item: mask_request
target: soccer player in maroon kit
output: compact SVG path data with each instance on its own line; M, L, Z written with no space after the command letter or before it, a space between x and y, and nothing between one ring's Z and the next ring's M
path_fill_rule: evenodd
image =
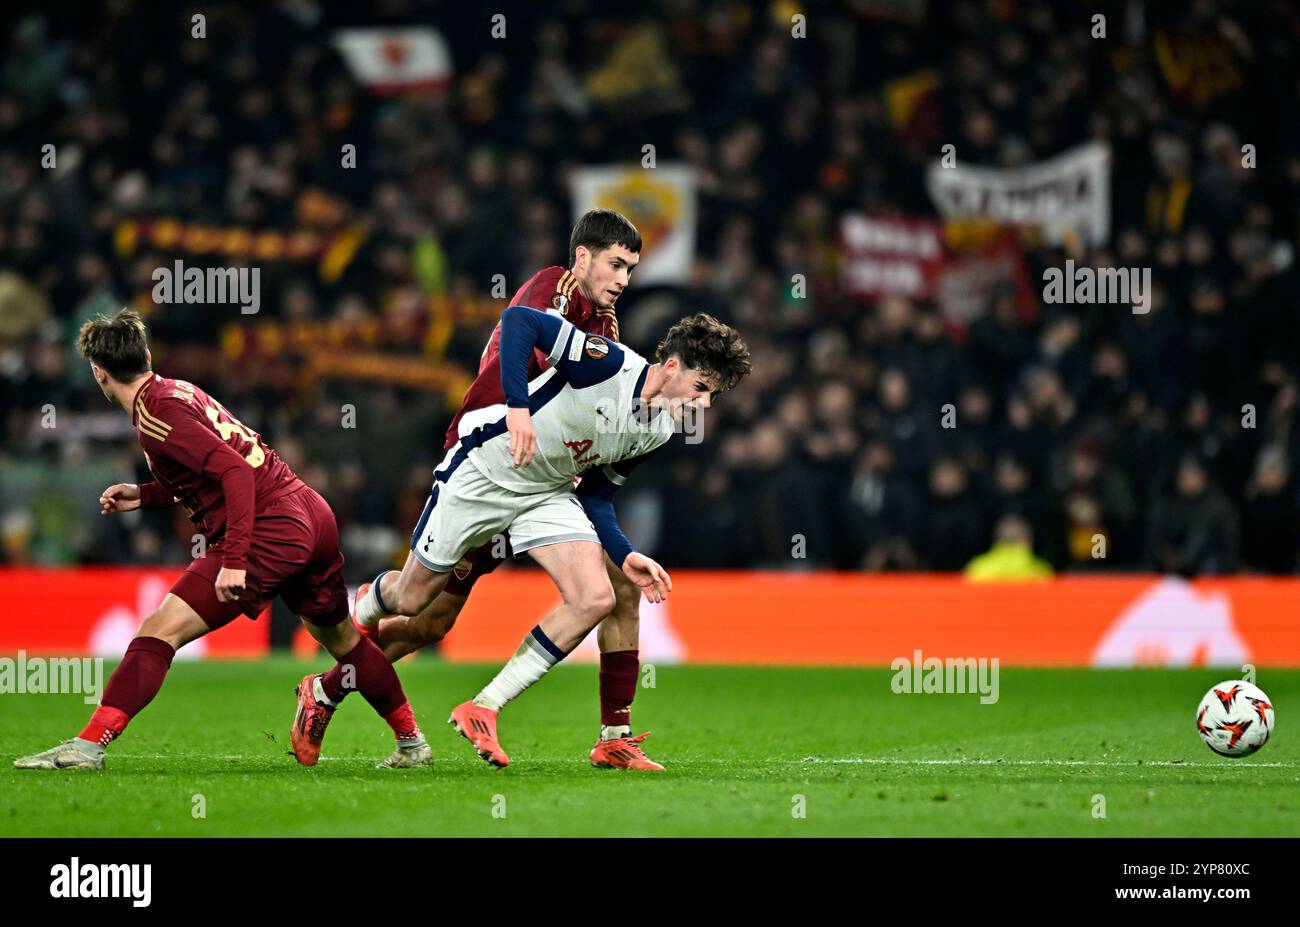
M44 752L14 761L19 768L60 769L103 769L105 748L158 693L177 649L244 614L256 619L270 599L279 594L339 663L336 689L309 675L299 687L299 703L326 704L343 699L343 679L358 690L393 729L398 747L380 766L391 768L427 765L432 756L391 664L375 644L361 636L349 619L336 519L325 500L297 477L275 452L204 391L185 381L165 378L153 372L144 323L136 313L125 309L114 318L98 317L82 326L77 344L108 400L130 414L155 482L110 485L100 497L103 514L184 505L206 546L142 625L108 682L101 703L79 735ZM319 737L313 744L309 723L316 713L300 710L290 736L296 758L305 765L315 765L319 755Z
M580 329L616 341L620 332L614 308L619 295L628 286L642 247L640 233L625 217L611 210L592 210L581 216L571 231L568 270L555 265L537 272L509 302L559 314ZM589 757L595 766L661 771L664 767L647 758L640 746L646 735L631 736L630 713L639 671L638 637L640 591L607 556L606 566L616 595L615 610L596 628L600 655L599 686L602 731ZM372 637L392 661L439 640L450 631L478 579L500 566L490 543L467 553L454 569L445 588L419 617L386 617L373 629L359 626L362 633ZM504 402L499 355L500 327L498 323L485 347L477 374L447 432L444 450L456 445L459 420L468 412ZM529 372L529 380L546 370L545 353L536 351ZM337 667L323 675L331 684L338 673ZM358 588L358 601L372 584L364 583ZM323 724L317 728L323 738Z

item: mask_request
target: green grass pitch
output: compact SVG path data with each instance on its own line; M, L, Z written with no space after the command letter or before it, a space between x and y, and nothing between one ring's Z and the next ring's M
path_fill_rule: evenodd
M1290 707L1300 703L1300 671L1262 671L1258 681L1278 708L1278 727L1270 743L1250 758L1231 760L1213 755L1196 737L1192 712L1207 687L1233 674L1223 670L1169 671L1003 670L998 704L981 706L977 696L893 694L888 670L658 666L653 688L639 688L634 710L635 730L654 729L645 747L669 769L657 775L593 769L586 759L597 729L596 669L589 665L561 666L504 711L499 732L513 765L491 769L444 723L450 707L475 693L495 668L420 658L400 664L400 673L437 758L434 768L390 771L373 768L391 749L391 734L359 696L353 695L333 720L320 766L301 769L287 752L295 682L313 665L281 657L254 663L176 663L159 697L112 747L103 773L14 770L10 760L77 733L89 710L79 695L0 695L0 835L403 835L1294 835L1300 832L1300 739L1292 735Z

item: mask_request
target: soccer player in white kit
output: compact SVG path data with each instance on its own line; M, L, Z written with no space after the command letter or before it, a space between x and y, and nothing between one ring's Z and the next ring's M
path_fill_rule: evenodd
M708 407L717 395L734 387L751 369L748 350L736 331L702 312L675 323L657 348L654 364L624 346L577 329L558 314L514 305L503 312L501 328L501 374L506 403L470 412L459 422L459 440L434 472L434 488L412 535L411 553L401 571L382 572L356 604L356 622L372 627L386 615L417 615L434 599L465 552L508 530L515 554L528 553L553 578L563 602L528 633L515 655L477 697L454 708L450 721L491 765L506 766L509 761L496 738L496 717L504 705L534 683L577 646L611 609L615 596L603 563L606 551L651 602L662 602L673 586L662 566L635 550L617 524L611 499L633 468L670 439L685 414ZM550 369L528 382L529 360L535 347L546 352Z

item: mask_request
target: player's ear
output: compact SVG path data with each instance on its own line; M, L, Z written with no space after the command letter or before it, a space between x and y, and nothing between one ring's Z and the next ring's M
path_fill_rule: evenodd
M147 369L152 370L152 359L151 350L148 348L146 348L146 365Z

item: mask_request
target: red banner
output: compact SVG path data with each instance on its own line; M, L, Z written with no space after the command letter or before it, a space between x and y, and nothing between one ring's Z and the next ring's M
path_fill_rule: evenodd
M1021 318L1031 319L1036 305L1015 232L986 222L950 221L908 216L872 216L850 212L841 219L839 239L842 283L849 294L868 300L896 297L935 302L951 325L964 326L984 313L995 291L1002 287L1014 292Z
M1188 582L1167 576L1069 577L1018 583L972 582L958 575L869 575L821 573L713 572L674 570L674 593L664 605L641 604L640 650L645 662L884 666L917 650L939 657L997 657L1003 665L1096 666L1300 666L1300 624L1293 619L1300 579L1241 577ZM175 569L99 569L63 571L18 569L0 571L7 594L6 619L0 623L0 653L119 656L142 619L155 609L177 574ZM454 660L502 662L514 652L524 634L560 601L551 581L541 572L506 568L481 582L442 648L443 655ZM268 651L268 618L241 619L182 650L182 657L255 657ZM595 635L589 635L572 659L595 659Z
M30 655L85 655L119 658L143 620L156 609L182 571L175 568L95 568L70 570L46 569L2 569L0 575L6 594L5 618L0 624L0 654L24 650ZM269 616L265 611L256 622L244 618L181 649L177 658L242 658L263 656L268 652Z

